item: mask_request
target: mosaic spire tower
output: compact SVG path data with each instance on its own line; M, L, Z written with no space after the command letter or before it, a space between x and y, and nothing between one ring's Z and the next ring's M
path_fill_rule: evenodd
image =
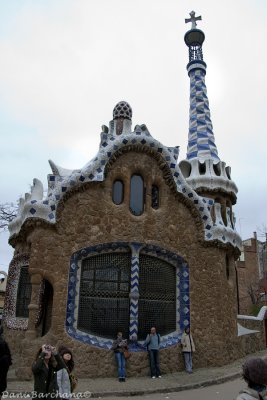
M195 28L196 24L195 20L202 17L194 17L195 12L190 12L191 18L185 21L192 22L192 29L185 34L184 40L189 49L189 62L187 66L188 74L190 78L190 111L189 132L189 136L187 152L187 159L197 158L203 160L211 158L216 161L219 160L213 132L212 123L210 117L210 112L205 81L206 69L206 64L203 59L202 45L205 39L204 33L200 30Z
M237 188L231 177L231 168L221 161L218 155L210 114L210 110L205 81L206 69L207 66L203 59L203 53L202 48L205 38L203 31L197 28L197 21L201 20L200 16L196 17L194 11L192 11L189 18L184 21L192 24L191 29L185 33L184 39L189 51L189 61L187 65L187 69L190 80L190 99L189 122L189 130L186 160L181 161L179 165L184 176L187 182L198 194L215 200L215 205L216 213L222 214L220 218L222 223L227 224L227 212L234 228L234 223L232 213L232 205L236 203Z

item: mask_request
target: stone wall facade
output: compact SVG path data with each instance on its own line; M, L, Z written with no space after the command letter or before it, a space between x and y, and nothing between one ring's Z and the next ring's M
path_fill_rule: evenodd
M194 367L216 366L223 365L239 357L249 349L237 335L236 315L237 311L237 299L234 252L232 247L215 242L207 243L203 240L203 225L195 208L180 194L174 191L171 184L166 178L158 160L149 155L132 151L120 155L110 164L104 181L88 183L68 193L59 204L57 211L57 222L53 226L41 221L26 221L21 232L14 240L16 258L22 252L28 251L30 257L29 264L32 286L32 296L29 308L29 318L26 330L8 330L8 337L18 377L28 379L31 375L31 364L40 344L49 343L56 346L63 344L71 348L74 354L77 375L81 377L109 376L116 375L116 370L113 352L83 343L70 337L66 330L66 314L68 294L68 285L71 257L78 250L103 243L126 242L136 242L157 245L182 257L188 263L190 278L190 323L197 350L194 357ZM36 314L38 310L38 292L42 278L46 280L53 286L53 299L51 327L44 336L36 326ZM144 213L140 216L133 215L129 210L130 178L135 172L143 176L146 192ZM161 358L162 374L184 369L180 346L177 344L161 350ZM148 374L148 358L146 350L134 352L127 366L128 376ZM123 180L125 187L124 199L122 205L115 205L112 200L112 186L115 179ZM154 183L158 186L160 195L160 205L158 209L151 208L151 187ZM260 339L254 347L258 349L265 345Z

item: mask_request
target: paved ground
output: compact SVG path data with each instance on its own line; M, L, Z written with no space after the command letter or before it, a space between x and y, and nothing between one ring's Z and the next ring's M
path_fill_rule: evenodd
M124 382L118 382L116 378L79 379L79 383L75 392L79 392L78 397L90 397L97 398L111 396L109 397L134 396L155 393L171 393L218 384L241 377L241 367L245 359L238 360L231 364L226 366L214 368L204 368L194 370L193 374L188 374L184 372L180 372L172 374L163 375L161 379L152 379L148 377L129 378ZM12 393L17 394L20 392L26 392L30 393L33 389L33 381L16 381L11 369L9 376L7 391L9 392L9 396L12 397ZM259 357L267 359L267 349L251 355L245 358L252 357Z

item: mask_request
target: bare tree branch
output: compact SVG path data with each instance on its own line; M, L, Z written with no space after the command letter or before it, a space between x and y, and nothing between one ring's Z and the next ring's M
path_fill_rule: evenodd
M267 227L264 223L259 227L257 227L258 236L261 237L266 238L267 236Z
M18 209L18 206L13 204L14 203L0 203L0 232L5 230L7 229L10 222L16 217Z

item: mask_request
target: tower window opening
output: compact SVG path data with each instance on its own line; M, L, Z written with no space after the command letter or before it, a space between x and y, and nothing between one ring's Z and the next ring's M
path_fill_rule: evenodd
M216 163L218 164L213 164L213 168L215 175L220 176L221 176L221 172L220 163Z
M206 165L204 161L204 163L200 163L199 161L199 171L200 175L205 175L206 173Z
M231 168L228 166L225 168L226 174L229 180L231 180Z
M227 221L226 212L226 208L225 204L222 204L221 207L221 213L223 222L226 227L227 225Z

